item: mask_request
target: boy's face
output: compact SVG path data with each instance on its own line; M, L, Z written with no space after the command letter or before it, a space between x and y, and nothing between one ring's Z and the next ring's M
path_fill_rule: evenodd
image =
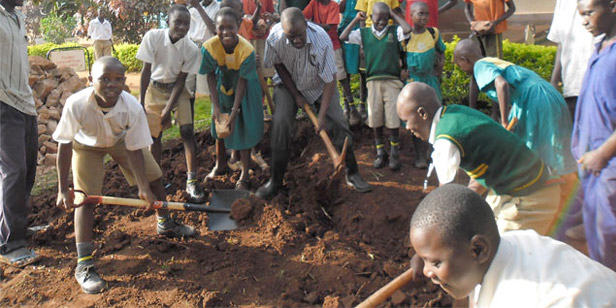
M406 122L406 129L410 131L415 136L425 141L429 139L432 120L430 116L427 113L426 109L422 107L416 107L416 104L410 103L403 104L397 103L397 112L400 119Z
M473 65L467 58L459 56L460 55L454 55L454 62L460 69L468 74L472 75L473 73Z
M233 46L237 43L238 39L237 35L238 29L238 25L237 20L227 15L219 15L216 19L216 28L217 34L224 47L225 46Z
M438 285L450 295L456 299L462 299L469 295L474 289L476 285L482 282L483 278L483 272L479 267L476 256L472 252L471 246L466 243L461 243L453 247L443 242L437 228L433 226L429 226L422 229L411 228L411 243L416 253L424 262L424 266L423 271L424 275L431 279L434 284Z
M578 2L578 12L582 17L585 28L595 36L608 32L616 17L616 5L615 1L610 1L606 5L606 1L600 0L582 0Z
M427 6L417 6L413 12L412 13L412 17L414 25L422 27L426 26L429 20L429 16L430 14L428 9Z
M95 95L104 102L106 106L112 106L116 103L124 88L126 79L123 67L108 65L101 68L100 71L93 73L92 79Z
M179 11L175 10L169 17L169 35L172 41L176 41L185 37L190 27L190 14L184 11Z
M376 9L372 11L371 19L372 17L373 24L376 30L380 31L384 29L388 24L390 18L389 11L378 9Z

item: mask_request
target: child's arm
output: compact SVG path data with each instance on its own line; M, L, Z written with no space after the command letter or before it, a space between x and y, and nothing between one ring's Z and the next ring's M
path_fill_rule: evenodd
M364 12L360 11L352 21L343 31L340 35L339 39L346 42L349 38L350 33L352 32L355 25L361 21L365 21L366 19L366 15Z
M489 33L493 33L495 28L498 24L512 16L515 13L516 9L515 5L513 0L510 0L506 2L508 8L506 12L494 21L490 22L490 28L488 32Z
M348 0L342 0L338 3L339 5L339 11L340 13L344 13L344 12L346 8L346 1Z
M230 116L229 122L227 123L229 131L232 133L235 126L235 120L240 110L241 103L245 95L246 91L246 87L247 81L243 78L239 78L235 91L234 102Z
M261 11L262 7L260 1L258 0L254 0L254 1L256 8L251 19L253 24L253 30L256 30L258 25L258 22L261 17ZM244 0L246 1L248 0Z
M500 108L501 118L501 123L503 127L507 127L508 121L509 108L510 96L510 90L508 82L501 76L499 74L494 81L494 85L496 90L499 104Z
M189 3L192 6L196 8L199 14L206 25L206 26L211 33L216 33L215 23L214 22L207 14L201 4L199 0L190 0Z
M72 210L74 205L73 202L74 196L71 195L69 191L69 171L71 167L72 153L72 142L67 143L58 143L58 153L56 163L57 168L58 186L57 206L62 209L68 211Z
M180 72L176 80L168 101L166 105L161 114L161 125L163 128L170 124L171 118L171 111L176 107L178 99L183 90L184 90L186 78L188 74L185 72Z
M140 78L140 101L142 106L145 106L145 95L149 85L151 76L151 63L145 62L144 61L143 66Z
M466 3L465 4L465 14L466 18L470 25L474 20L474 17L473 4L469 2L468 2Z
M448 2L443 5L438 9L438 13L439 15L450 9L456 5L458 1L459 0L449 0Z
M559 43L558 48L555 57L554 67L552 73L550 82L554 88L559 89L559 84L562 80L562 72L561 55L562 45L560 44Z
M390 15L395 22L403 29L403 33L406 35L408 35L412 30L411 26L407 23L405 19L398 14L393 10L390 7Z
M216 120L220 115L220 109L218 91L217 84L216 75L214 71L213 71L207 74L208 89L209 88L210 90L210 98L212 105L213 111L212 116L212 120Z
M469 107L474 108L472 109L477 109L477 102L479 91L477 83L474 77L475 76L471 76L469 86Z
M127 150L127 157L131 170L135 177L137 184L139 192L138 193L139 198L146 201L150 204L146 209L151 209L152 204L156 201L158 201L156 195L151 191L150 184L146 176L145 169L145 164L143 154L143 149L139 149L134 151Z

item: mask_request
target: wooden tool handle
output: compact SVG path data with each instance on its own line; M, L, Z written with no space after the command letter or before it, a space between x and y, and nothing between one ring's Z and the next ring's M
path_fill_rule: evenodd
M266 101L270 110L270 114L274 115L274 106L272 98L264 78L262 72L261 68L260 67L257 71L258 78L261 85L262 90L264 93L266 97Z
M518 121L518 118L517 117L513 117L511 121L508 124L506 128L507 131L511 131L514 128Z
M167 209L171 210L194 211L217 213L230 213L230 209L210 207L200 204L195 204L178 202L156 201L153 205L153 209ZM95 200L100 204L115 205L135 207L146 208L149 204L148 202L140 199L138 199L105 196L87 196L91 200Z
M339 160L340 154L338 153L330 139L325 130L325 128L322 128L319 133L320 136L324 142L328 152L330 155L335 165ZM318 127L318 120L312 109L309 105L305 104L303 108L313 123L315 127Z
M396 291L403 286L407 284L413 280L413 269L411 268L406 271L397 277L392 281L380 289L358 305L357 304L356 308L371 308L375 307L383 302L388 298Z

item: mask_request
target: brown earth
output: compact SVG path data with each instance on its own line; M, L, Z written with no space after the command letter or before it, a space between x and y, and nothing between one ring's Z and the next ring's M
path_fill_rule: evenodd
M409 219L423 195L422 186L426 171L413 168L412 145L408 134L404 134L403 142L402 169L394 173L386 169L372 169L373 150L369 130L357 131L355 148L362 174L375 188L368 194L357 193L345 186L338 193L322 194L333 168L321 142L307 121L299 122L293 150L293 157L285 177L285 190L270 202L263 202L253 198L243 204L236 204L234 211L243 219L239 231L208 231L207 215L199 213L174 213L177 218L198 228L200 234L194 239L166 239L155 235L155 217L152 212L111 206L98 206L95 211L95 257L98 271L109 283L109 289L99 295L85 295L72 276L76 258L72 217L55 208L55 188L32 197L31 225L51 225L48 229L33 235L30 243L38 249L43 258L39 264L21 269L2 267L4 274L0 283L0 307L19 306L56 307L62 306L121 307L283 306L287 307L310 306L347 307L357 304L405 270L412 254L408 239ZM452 300L428 280L414 281L396 294L384 306L451 306ZM174 140L165 145L162 167L170 200L182 200L186 169L181 142ZM104 191L107 196L136 197L135 190L128 187L116 164L107 163ZM208 132L200 132L197 137L200 149L198 174L203 178L213 166L213 141ZM233 188L239 176L237 172L231 175L217 177L207 188ZM267 180L268 174L254 166L251 182L253 189ZM263 140L260 150L265 158L269 158L269 140ZM324 195L337 197L327 199Z

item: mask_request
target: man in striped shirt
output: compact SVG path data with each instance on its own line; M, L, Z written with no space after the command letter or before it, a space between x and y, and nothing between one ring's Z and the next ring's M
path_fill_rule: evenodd
M302 11L297 8L288 8L281 13L281 22L272 28L266 43L264 67L274 67L277 73L274 77L274 100L276 108L271 136L271 146L272 152L270 180L256 192L258 196L268 199L276 195L281 187L289 156L291 138L294 133L296 111L308 104L319 109L317 132L325 128L335 145L340 151L347 136L349 140L349 147L346 157L347 183L359 192L368 192L372 187L361 178L352 148L352 133L340 107L339 96L336 86L336 68L332 42L326 32L319 26L305 21Z
M23 6L23 0L0 0L0 184L0 262L11 265L22 267L38 260L39 256L33 251L26 248L27 213L29 195L35 179L37 160L37 150L38 136L35 104L31 88L28 83L29 67L27 51L27 45L24 15L20 12L15 10L15 6Z

